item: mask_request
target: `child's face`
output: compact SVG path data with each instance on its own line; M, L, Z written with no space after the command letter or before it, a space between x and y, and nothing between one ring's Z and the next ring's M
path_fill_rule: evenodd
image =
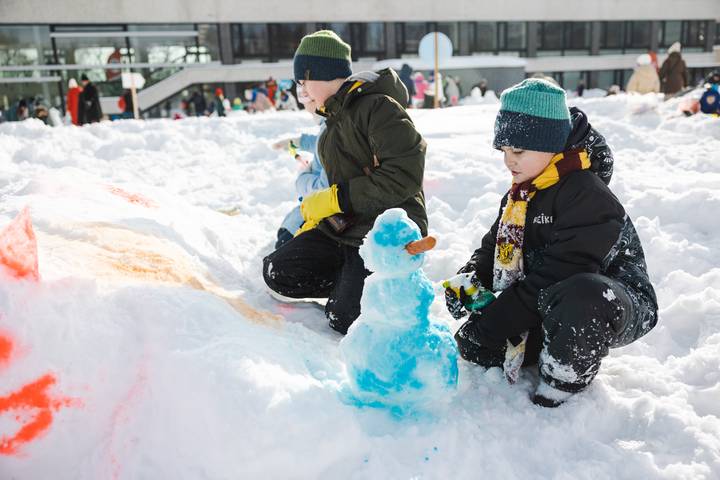
M328 98L336 93L338 89L336 82L330 81L322 81L304 80L299 82L298 83L298 96L301 102L310 112L314 112L321 107Z
M512 147L503 146L502 149L504 153L504 163L513 176L513 183L521 183L536 178L549 164L554 155L553 153L542 152L529 150L524 150Z

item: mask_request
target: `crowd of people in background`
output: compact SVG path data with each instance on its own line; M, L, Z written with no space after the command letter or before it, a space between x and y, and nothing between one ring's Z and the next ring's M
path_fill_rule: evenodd
M650 52L639 55L633 72L625 85L624 92L635 94L663 93L668 98L694 92L683 101L681 111L687 115L698 113L720 114L719 71L712 72L697 85L693 85L686 63L682 56L682 45L677 41L667 49L668 56L659 66L656 52ZM214 95L208 95L201 86L183 92L178 109L169 99L163 106L163 116L177 119L187 117L216 116L225 117L231 112L243 111L249 113L272 111L295 111L303 108L298 103L295 85L287 80L279 81L271 77L264 81L246 88L242 94L229 99L221 87L215 88ZM64 124L82 125L99 122L105 117L100 100L100 91L84 73L77 82L74 78L69 79L65 103L65 116L41 96L21 98L0 113L0 121L21 121L33 117L55 127ZM399 71L399 77L408 92L407 108L436 108L435 94L438 95L437 106L442 108L459 105L463 92L460 77L439 73L436 86L434 72L415 71L407 62ZM117 98L119 113L110 115L110 120L136 118L134 105L136 100L128 88ZM487 79L480 78L464 93L477 98L485 97L490 90ZM576 96L581 97L585 94L587 86L584 79L580 79L574 90ZM621 85L613 85L607 89L607 95L613 95L624 91ZM544 78L557 83L551 77L538 73L531 76Z
M292 85L288 82L278 82L271 77L267 80L244 90L243 97L237 96L231 100L226 97L222 88L216 88L214 98L209 102L201 88L197 88L190 93L184 92L180 105L182 113L178 116L194 117L205 116L225 116L231 111L244 111L248 113L253 113L277 110L285 110L294 111L299 109L297 101L292 89Z

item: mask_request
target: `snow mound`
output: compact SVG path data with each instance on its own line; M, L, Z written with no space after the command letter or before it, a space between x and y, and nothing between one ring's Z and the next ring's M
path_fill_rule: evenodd
M0 478L146 479L305 478L441 478L714 479L720 476L720 228L714 217L720 203L720 130L717 118L678 115L676 99L633 113L634 100L625 94L604 98L573 99L614 149L615 171L611 186L630 214L641 238L660 305L659 325L637 343L611 352L591 387L554 411L534 407L528 399L539 381L531 369L524 370L517 384L509 387L499 369L484 370L460 360L457 392L435 422L408 419L399 423L374 409L358 409L342 403L337 391L347 379L338 335L330 330L321 310L277 303L264 292L261 258L271 251L276 231L285 213L298 203L294 192L295 160L270 148L273 141L318 128L305 113L290 113L140 122L128 121L52 129L34 121L0 124L0 228L7 226L27 204L37 239L40 282L0 277L0 445L39 416L51 422L25 443L13 443L16 453L0 453ZM424 183L431 231L439 245L424 256L423 271L433 282L451 276L467 260L497 216L499 201L511 182L499 154L491 146L497 103L410 113L429 145ZM34 385L40 394L32 409L18 409L17 394ZM456 328L439 295L430 307L429 316Z

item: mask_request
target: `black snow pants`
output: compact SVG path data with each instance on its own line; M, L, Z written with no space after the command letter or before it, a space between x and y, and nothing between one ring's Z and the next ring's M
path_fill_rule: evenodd
M328 298L325 313L331 327L344 335L360 314L360 301L366 277L370 274L358 252L358 248L339 243L318 230L314 229L303 233L284 244L274 252L264 258L263 277L268 287L281 295L293 298Z
M539 364L540 377L547 383L560 390L573 393L580 391L589 385L598 372L602 358L608 355L609 349L627 345L644 335L654 327L657 321L657 313L654 302L638 294L623 283L602 275L585 273L576 275L555 284L541 292L538 299L538 310L542 319L541 327L531 330L529 334L524 365ZM472 343L458 332L456 337L461 355L467 360L487 367L502 366L505 352ZM472 328L470 320L459 329ZM482 321L481 314L476 321Z

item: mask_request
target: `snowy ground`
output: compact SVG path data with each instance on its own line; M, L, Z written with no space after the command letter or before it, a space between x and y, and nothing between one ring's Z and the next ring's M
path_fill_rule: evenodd
M54 417L42 435L20 442L0 457L0 479L82 479L393 478L720 479L720 230L715 219L720 206L720 122L714 118L676 116L676 103L647 98L619 96L576 100L615 150L615 175L611 185L633 219L643 242L661 310L659 326L638 343L612 352L591 388L555 411L532 406L528 397L538 379L528 370L516 386L508 386L497 369L486 371L461 361L459 392L435 423L396 422L377 412L357 410L338 401L337 389L344 376L336 335L316 308L279 305L264 293L260 261L270 250L281 218L294 204L294 160L269 148L272 141L316 128L307 114L289 113L175 121L121 122L51 129L33 121L0 125L0 226L7 224L25 205L30 205L40 248L40 284L0 278L0 402L39 378L53 378ZM412 113L429 145L425 179L431 230L440 243L428 256L424 272L437 283L462 265L496 216L498 201L510 182L498 153L490 149L496 103ZM0 412L0 449L30 417ZM438 296L432 309L435 317L451 320Z

